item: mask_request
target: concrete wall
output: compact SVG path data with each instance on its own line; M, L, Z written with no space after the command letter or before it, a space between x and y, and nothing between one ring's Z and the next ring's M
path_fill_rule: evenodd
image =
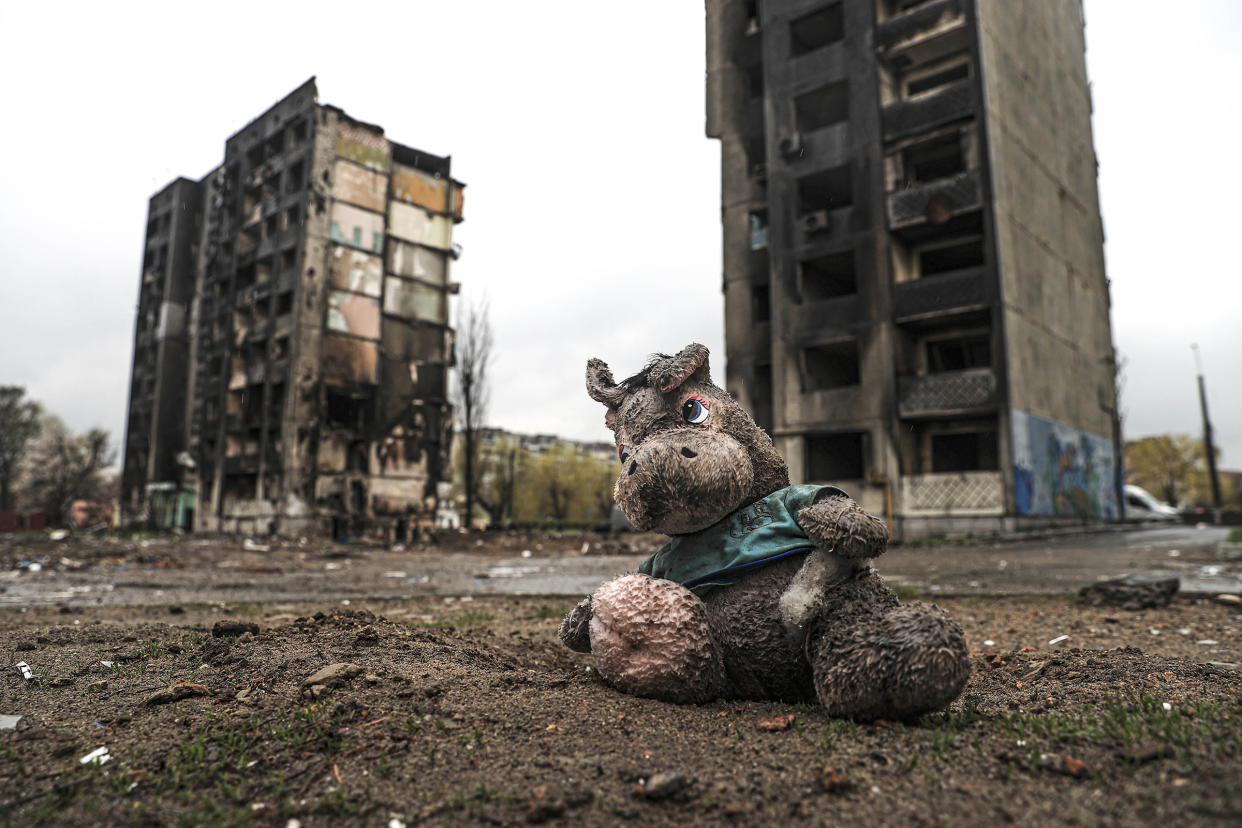
M994 196L993 208L1001 283L1013 444L1013 511L1022 515L1089 514L1106 518L1116 512L1111 480L1096 477L1113 469L1115 394L1109 294L1102 249L1103 233L1099 210L1080 0L1017 3L979 0L978 26Z

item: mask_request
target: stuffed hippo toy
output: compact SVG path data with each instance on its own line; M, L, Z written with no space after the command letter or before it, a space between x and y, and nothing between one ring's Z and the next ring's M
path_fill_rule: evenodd
M886 550L887 526L834 486L789 486L788 470L770 438L728 394L710 381L707 348L694 343L674 356L656 356L640 373L617 384L604 362L593 358L587 365L587 393L607 408L605 423L614 432L622 467L615 488L616 502L638 530L670 534L672 541L632 572L605 583L570 612L560 626L560 639L573 650L592 653L601 679L622 692L679 703L699 703L718 698L818 700L831 715L862 720L907 719L946 707L960 692L970 672L967 647L960 626L939 607L900 603L867 562Z

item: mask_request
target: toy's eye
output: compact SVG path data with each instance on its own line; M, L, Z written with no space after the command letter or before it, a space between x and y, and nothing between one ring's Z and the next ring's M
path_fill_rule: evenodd
M685 421L692 424L699 424L705 421L709 415L709 403L701 397L696 396L692 396L683 403L681 414Z

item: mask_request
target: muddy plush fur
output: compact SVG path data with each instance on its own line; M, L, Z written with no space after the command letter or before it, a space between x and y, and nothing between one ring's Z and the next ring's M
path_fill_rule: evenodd
M719 698L818 700L831 714L859 719L902 719L944 708L959 694L969 673L968 653L960 626L940 608L917 603L902 606L866 561L885 551L888 529L849 498L828 490L796 517L815 548L809 554L785 559L762 568L733 585L709 588L702 598L675 582L632 573L608 582L583 601L561 622L560 637L570 649L593 653L602 679L624 692L683 704ZM695 533L789 484L787 468L768 436L734 400L710 381L707 348L693 343L675 356L657 356L639 373L617 384L605 363L593 358L587 365L587 393L607 407L606 424L614 431L623 465L615 489L617 503L638 529L675 535ZM709 405L708 419L696 425L683 419L683 404L694 395Z

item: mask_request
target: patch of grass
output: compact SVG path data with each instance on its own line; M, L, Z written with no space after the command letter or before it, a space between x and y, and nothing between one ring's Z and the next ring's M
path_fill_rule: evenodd
M899 601L904 602L915 601L919 599L919 594L918 589L910 585L899 584L891 587L892 591Z
M1231 543L1242 543L1242 527L1240 527L1231 529L1226 538L1226 542Z
M456 614L453 618L452 625L459 627L466 627L477 626L493 620L494 617L492 613L481 611L471 610Z
M535 609L530 617L537 620L558 619L563 618L569 611L567 608L563 609L541 605L535 608Z

